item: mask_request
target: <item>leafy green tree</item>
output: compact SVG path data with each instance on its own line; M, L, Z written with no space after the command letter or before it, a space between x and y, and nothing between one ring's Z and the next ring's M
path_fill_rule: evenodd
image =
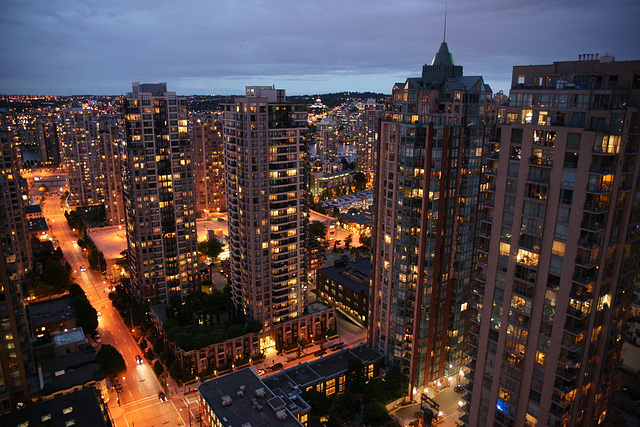
M339 394L334 397L330 413L330 417L332 415L343 421L348 421L353 419L360 409L360 402L353 393L348 390Z
M312 389L303 393L303 399L310 405L311 409L311 415L320 417L325 416L328 414L331 408L331 401L327 397L325 393L318 392L314 389Z
M198 250L200 253L213 259L217 258L221 253L223 248L222 243L215 237L207 241L202 242L198 244Z
M172 378L177 381L182 381L183 375L184 377L184 372L178 360L174 360L169 369L169 373Z
M111 379L119 376L126 371L126 366L123 358L116 348L108 344L103 344L96 356L97 361L101 364L104 371Z
M362 172L357 172L354 176L355 190L357 191L364 190L367 182L367 178L365 174Z
M74 283L70 285L68 290L70 295L73 297L79 297L86 298L86 295L84 291L81 287L81 286L75 283Z
M367 234L362 233L359 237L359 241L363 247L370 249L371 247L371 237L366 235Z
M128 250L126 249L121 252L120 251L121 258L118 258L115 263L119 266L126 269L127 268L129 264L128 255Z
M98 326L98 319L97 312L95 309L86 298L83 299L75 298L72 301L72 305L76 313L76 325L82 328L85 333L90 333L96 330Z
M163 351L164 349L164 342L162 338L163 337L157 337L153 342L153 350L155 354L159 356Z
M54 293L61 293L65 291L71 283L71 279L62 263L52 258L47 258L47 259L43 268L43 272L41 278L42 282L51 288Z
M164 367L160 361L156 360L153 366L154 373L158 376L162 375L164 372Z
M309 236L317 240L323 240L326 238L327 228L326 224L317 220L315 220L309 224Z
M349 249L353 240L353 236L354 235L350 234L345 238L345 248L348 249Z
M369 402L364 405L363 410L363 419L362 417L363 424L374 425L374 426L381 425L391 420L391 418L384 404L377 402Z

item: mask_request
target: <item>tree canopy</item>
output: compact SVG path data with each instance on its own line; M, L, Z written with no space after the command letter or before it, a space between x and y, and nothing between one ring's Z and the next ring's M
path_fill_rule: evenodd
M367 178L365 174L362 172L356 172L354 176L354 180L355 186L356 191L364 190L367 182Z
M221 242L215 237L207 241L202 242L198 244L198 251L202 254L210 257L213 259L218 257L222 251L223 247Z
M309 225L309 236L317 240L324 240L327 232L327 228L326 224L317 220L313 220Z
M104 371L111 379L119 376L126 371L126 366L123 357L116 348L108 344L103 344L99 352L97 353L96 358L101 365Z

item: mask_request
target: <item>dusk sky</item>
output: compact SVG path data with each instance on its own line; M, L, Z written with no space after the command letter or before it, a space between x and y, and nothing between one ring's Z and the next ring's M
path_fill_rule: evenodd
M394 83L419 75L423 64L430 63L442 40L445 1L415 0L229 0L225 1L167 0L2 0L0 16L0 93L35 95L123 94L131 89L131 82L167 82L169 90L182 95L201 94L242 94L246 85L275 85L293 95L349 91L368 91L390 93ZM456 64L464 66L464 75L482 75L495 92L502 89L508 92L512 66L577 60L579 54L609 53L619 60L640 60L640 1L636 0L548 0L526 1L504 0L449 0L446 39Z

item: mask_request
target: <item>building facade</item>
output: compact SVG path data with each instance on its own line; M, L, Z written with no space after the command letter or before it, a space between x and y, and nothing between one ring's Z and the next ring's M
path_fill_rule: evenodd
M503 122L485 174L474 291L470 301L469 368L464 421L467 425L595 425L604 419L615 385L630 304L633 300L634 279L638 273L640 187L638 183L640 136L638 102L640 95L640 61L616 62L610 57L592 59L514 68L509 106L499 112Z
M361 113L360 118L357 148L357 170L371 176L375 171L375 154L376 143L378 136L379 121L383 117L384 111L384 103L375 103L375 100L371 99L364 103L358 104L358 108Z
M470 285L482 155L490 129L485 109L491 98L491 90L479 76L463 76L462 66L455 65L444 41L430 65L424 65L422 76L394 85L391 108L381 122L377 163L371 286L370 298L369 343L384 355L387 365L399 367L406 374L415 393L425 388L435 389L459 378L462 367L467 299Z
M104 203L105 175L105 155L103 147L98 138L97 112L92 108L80 106L71 106L59 112L58 133L62 150L62 156L67 169L69 188L68 202L70 206L75 206L100 203Z
M223 142L222 131L222 121L217 114L200 114L190 117L189 124L190 139L193 147L193 161L196 186L196 212L199 217L206 217L211 213L226 211L226 203Z
M32 370L29 327L22 292L22 281L31 270L32 256L29 244L29 235L20 183L19 166L10 132L0 128L0 251L0 323L1 328L0 341L2 348L0 352L0 414L14 409L19 402L29 402L29 392L27 387L26 372Z
M140 84L135 82L132 91L123 98L120 105L124 129L121 155L123 160L122 179L131 291L138 300L152 303L167 302L172 295L183 299L195 290L197 271L197 241L193 169L191 162L191 145L188 138L186 99L168 91L166 83L152 84Z
M308 215L307 199L308 183L306 166L307 147L303 132L306 127L307 111L306 106L286 102L285 91L271 87L246 87L246 97L235 99L234 103L224 105L224 128L230 263L230 282L236 305L242 305L247 316L261 322L266 331L274 325L294 319L303 313L303 301L307 286L307 261L306 246Z
M98 120L98 136L104 157L104 200L106 219L107 223L112 226L124 226L125 222L124 209L124 202L122 196L122 179L121 166L122 162L120 149L122 136L121 129L116 120L109 116L101 116Z

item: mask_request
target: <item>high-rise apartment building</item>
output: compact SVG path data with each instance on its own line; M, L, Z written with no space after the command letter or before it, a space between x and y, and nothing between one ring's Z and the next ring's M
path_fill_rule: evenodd
M98 138L97 113L93 108L78 106L71 106L59 112L58 133L62 150L62 156L67 168L69 188L69 195L68 202L71 206L104 203L104 152Z
M0 340L0 413L15 409L17 403L29 401L29 394L26 379L26 370L30 370L31 359L29 328L22 293L22 281L27 273L31 271L32 256L29 244L28 224L26 218L20 183L19 166L16 156L16 148L13 144L10 132L5 129L0 129L0 251L0 324L1 332Z
M196 185L196 211L198 215L206 217L211 213L226 211L225 175L224 170L224 143L222 135L222 125L221 116L217 114L199 114L189 117L189 134L193 149L192 160Z
M584 60L514 67L509 106L500 111L501 129L485 174L474 289L470 303L469 351L471 355L466 411L461 420L468 425L516 426L521 425L571 426L596 425L604 418L615 384L625 333L625 325L638 267L640 212L639 162L640 136L640 61L618 62L607 56L595 60L589 54Z
M246 87L246 97L235 98L234 103L224 105L224 128L230 260L230 282L236 304L241 305L249 317L261 322L267 331L271 326L300 316L303 312L303 302L307 284L306 255L306 234L308 220L306 163L307 147L303 132L306 128L307 106L286 102L285 90L269 86Z
M121 100L121 111L124 121L124 138L122 142L122 154L123 161L122 180L129 266L131 277L131 289L138 300L153 303L165 303L173 296L184 298L194 291L197 272L197 241L193 168L191 162L191 145L188 138L186 99L168 91L166 83L150 84L140 84L136 82L132 86L132 91Z
M383 117L384 111L384 104L375 102L374 98L367 101L368 102L359 103L358 108L360 112L358 137L357 144L357 167L358 171L368 174L373 174L375 171L375 148L377 139L379 120Z
M110 115L103 115L97 119L97 129L101 150L104 154L103 166L104 170L104 188L103 190L106 220L109 225L115 225L122 226L125 224L124 205L122 194L122 173L121 175L122 162L120 149L121 133L121 129L117 121Z
M473 248L482 165L482 156L490 130L487 106L491 98L491 90L481 76L463 76L462 66L455 65L444 41L430 65L424 65L421 77L407 79L405 83L397 83L392 90L391 110L386 112L381 122L377 153L377 170L375 186L375 210L370 301L369 343L384 355L387 365L399 367L409 378L412 393L436 389L459 377L462 368L467 304L472 270Z

